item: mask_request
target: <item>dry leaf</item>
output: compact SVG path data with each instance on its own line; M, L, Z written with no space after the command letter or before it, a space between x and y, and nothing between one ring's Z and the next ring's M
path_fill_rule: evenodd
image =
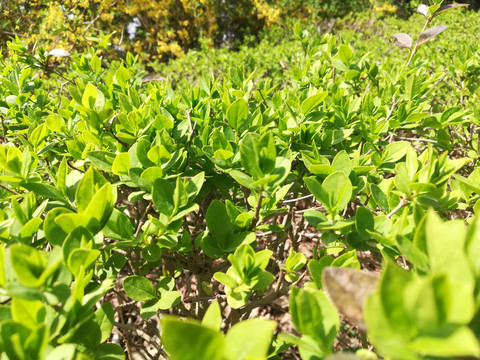
M333 354L328 356L325 360L361 360L361 358L351 352L337 352Z
M142 83L148 82L151 81L164 81L167 79L156 73L151 73L142 77Z
M419 4L417 10L417 12L425 16L426 19L428 16L428 8L427 6L423 4Z
M58 57L69 57L70 55L70 54L67 50L61 49L52 49L48 54L49 56Z
M395 39L394 44L397 45L402 48L406 48L411 49L412 45L412 39L409 34L403 33L396 33L392 35Z
M442 5L432 16L432 18L438 15L443 12L448 11L455 8L470 6L467 4L461 3L463 4L454 4Z
M376 290L379 278L378 274L347 268L331 267L327 267L323 270L322 277L323 286L329 298L341 313L358 326L361 331L366 331L366 326L363 317L363 305L368 296Z
M448 27L444 25L439 25L428 29L422 33L420 35L418 41L418 47L422 45L428 41L435 36L447 29Z

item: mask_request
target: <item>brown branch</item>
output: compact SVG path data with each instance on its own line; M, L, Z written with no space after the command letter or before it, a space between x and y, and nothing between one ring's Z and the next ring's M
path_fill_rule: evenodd
M1 184L0 183L0 187L15 195L21 195L21 194Z

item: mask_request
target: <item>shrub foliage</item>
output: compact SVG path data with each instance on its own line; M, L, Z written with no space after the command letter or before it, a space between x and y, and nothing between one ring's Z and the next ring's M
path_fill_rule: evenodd
M420 6L416 18L407 23L392 20L391 42L381 40L376 24L362 36L348 29L336 36L295 25L292 37L275 46L242 47L237 55L207 48L166 65L151 65L166 72L167 78L145 71L139 57L128 52L124 60L104 61L101 46L70 52L60 46L51 51L31 50L20 38L10 41L0 67L0 359L122 359L135 356L178 359L282 359L294 350L302 359L369 358L414 359L480 357L479 296L479 237L480 172L478 165L480 110L478 104L478 45L459 23L478 25L460 4ZM84 2L84 16L102 17L101 7L108 3L115 20L117 3ZM292 326L279 326L274 309L289 312ZM163 2L131 2L144 11ZM341 332L356 341L350 347L337 340ZM245 2L245 10L254 3L258 10L268 2ZM182 1L180 12L196 8ZM28 5L45 10L46 2ZM443 30L455 35L455 41L448 40ZM192 59L199 59L198 68L191 69ZM207 73L213 63L217 76ZM280 300L289 297L288 309Z

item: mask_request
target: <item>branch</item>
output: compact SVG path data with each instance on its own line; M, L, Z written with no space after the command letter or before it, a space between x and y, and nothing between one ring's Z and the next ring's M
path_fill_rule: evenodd
M407 205L408 205L408 201L404 199L401 199L400 203L387 215L387 218L391 218L395 213L399 211L399 210Z
M15 195L19 195L21 194L17 192L1 184L0 183L0 187Z
M254 218L253 216L252 222L249 228L249 230L253 230L256 227L259 220L259 215L262 203L263 197L263 190L260 190L259 195L255 209Z

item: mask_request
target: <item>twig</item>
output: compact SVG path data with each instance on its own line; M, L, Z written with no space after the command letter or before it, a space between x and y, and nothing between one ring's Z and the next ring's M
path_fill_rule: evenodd
M144 223L146 217L148 213L153 205L153 203L154 202L150 201L143 214L142 217L141 217L134 235L135 238L137 238Z
M215 296L203 296L188 298L184 300L184 303L192 303L201 302L219 299L226 299L226 295L219 295Z
M264 97L260 89L257 88L256 90L258 91L262 99L262 103L264 104L266 108L269 108L269 106L268 106Z
M110 119L108 123L109 124L109 128L107 129L106 130L113 136L116 141L122 145L127 149L129 149L130 145L126 143L117 137L113 131L112 128L114 122L118 116L118 113L115 113Z
M193 140L194 135L197 124L197 120L196 119L192 128L190 113L191 115L192 109L188 109L190 110L187 110L187 118L189 123L190 133L189 141L188 146L190 147Z
M313 197L313 194L309 194L311 195L308 195L301 197L293 199L290 199L282 201L283 204L285 204L294 202L302 200Z
M122 303L115 307L114 311L116 312L117 311L126 307L132 306L136 304L138 302L134 301L129 301L131 302Z
M6 190L15 195L19 195L21 194L17 192L1 184L0 183L0 187Z
M85 173L85 171L78 168L71 164L70 161L67 161L68 166L73 169L83 173Z
M144 339L148 342L154 346L155 346L158 351L162 351L162 350L159 344L149 335L137 327L129 324L120 323L115 321L114 325L118 328L135 332L138 336Z
M251 311L256 308L263 306L264 306L277 299L289 293L289 286L285 284L279 290L271 293L263 297L248 304L244 307L240 309L242 313L246 313Z
M416 42L415 46L413 50L411 50L411 54L406 66L408 67L410 64L414 56L418 50L419 46L419 37ZM419 33L421 34L424 32L429 23L431 19L432 18L427 18L423 28L421 32Z
M430 139L418 138L399 137L397 137L397 139L411 141L421 141L425 142L438 143L438 141Z
M404 199L401 199L400 203L387 215L387 218L390 218L397 212L402 208L408 204L408 201Z
M306 275L308 272L308 270L305 270L293 284L292 282L292 286L296 286Z
M425 99L438 85L438 84L444 80L447 75L447 73L445 73L441 78L434 83L434 84L425 94L421 96L421 99Z
M8 31L0 30L0 33L8 35L11 35L21 37L25 37L23 38L27 37L26 35L15 33L17 32Z
M396 100L395 95L394 93L392 100L392 106L389 111L385 120L386 121L388 121L392 114L394 110L398 104L401 100L401 99Z
M6 134L7 133L4 121L4 117L2 116L0 116L2 128L2 132L3 138L4 143L7 143L8 141Z
M263 197L263 192L264 191L260 190L258 200L255 209L254 218L253 216L252 222L250 226L250 230L254 229L256 227L259 220L259 215L262 203Z

